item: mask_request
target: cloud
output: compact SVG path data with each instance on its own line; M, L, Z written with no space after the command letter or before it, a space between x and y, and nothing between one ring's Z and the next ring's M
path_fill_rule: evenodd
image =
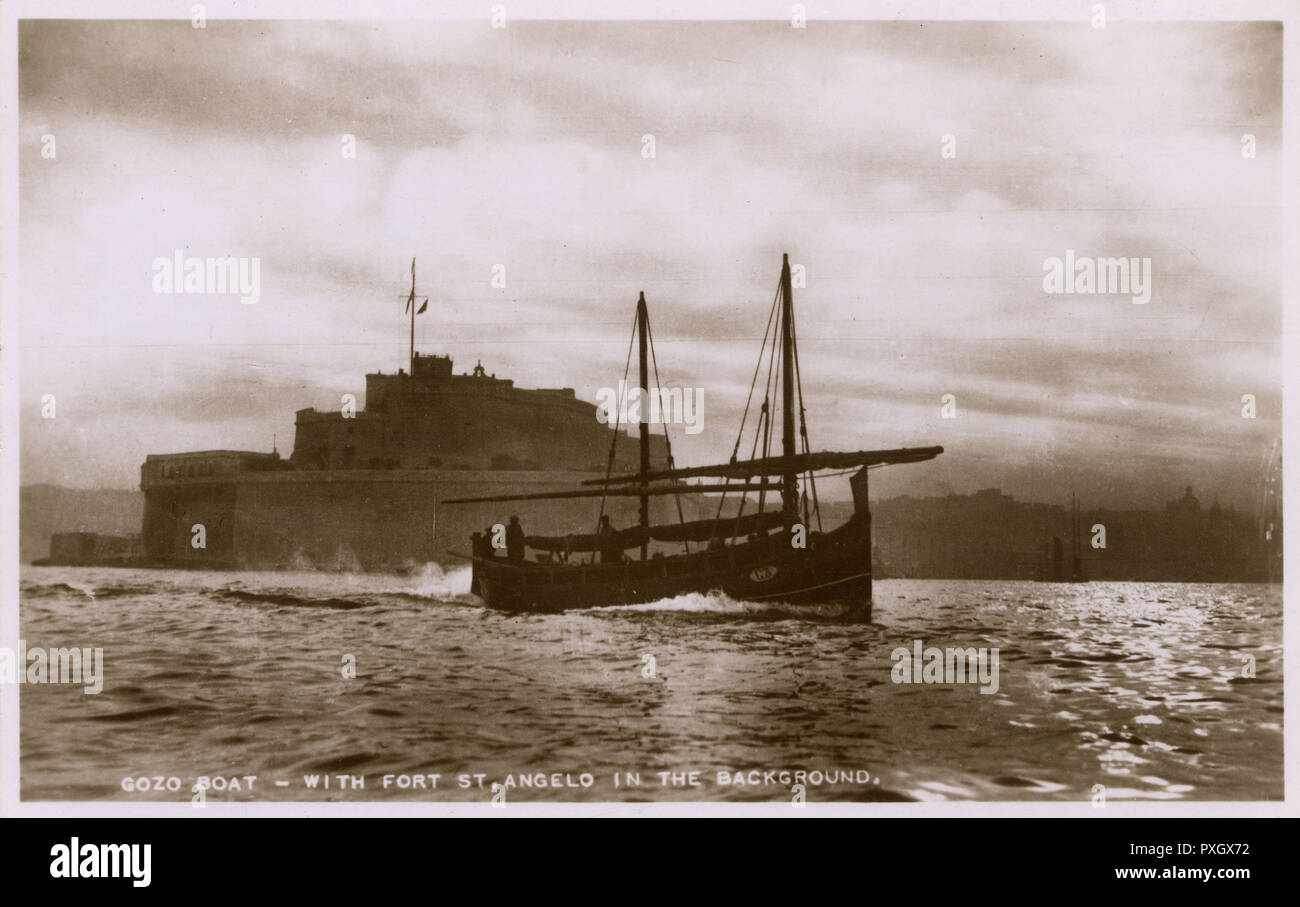
M647 292L665 381L706 388L707 431L678 445L679 460L729 456L784 250L808 273L798 297L801 364L815 443L832 447L946 443L951 455L876 484L919 491L945 480L959 490L999 483L1018 496L1059 494L1062 477L1080 476L1119 502L1165 500L1164 478L1242 496L1260 452L1280 431L1281 207L1281 29L1272 23L1113 23L1103 33L1068 23L819 23L802 33L771 23L513 23L505 31L446 23L212 22L200 32L181 22L37 21L20 27L23 480L130 485L145 451L291 444L293 411L359 389L366 371L403 365L407 340L401 309L412 255L431 308L417 326L419 344L533 386L573 386L585 399L621 378L635 296ZM258 256L263 298L253 307L228 296L161 296L150 292L151 263L179 249L192 256ZM1042 262L1071 248L1081 255L1151 257L1153 300L1044 294ZM69 402L60 428L35 421L44 387ZM947 392L959 398L959 419L940 420L938 399ZM1240 418L1241 394L1257 395L1259 419ZM40 157L43 134L57 136L58 159ZM1258 157L1241 157L1242 134L1256 135ZM356 136L357 158L342 157L342 135ZM490 286L493 266L506 266L506 289ZM941 158L941 137L951 134L958 157Z

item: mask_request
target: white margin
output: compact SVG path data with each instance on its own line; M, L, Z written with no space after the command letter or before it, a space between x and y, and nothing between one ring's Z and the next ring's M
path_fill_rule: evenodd
M292 802L227 804L210 800L202 811L187 803L73 802L22 802L19 798L18 685L0 683L0 816L91 818L115 817L348 816L673 816L1082 817L1255 817L1299 815L1300 724L1284 722L1285 800L1281 802L1109 802L1099 810L1087 802L810 803L798 810L788 803L740 804L709 802L636 803L511 803L502 810L485 803ZM18 509L19 463L17 350L20 333L18 218L17 20L25 18L129 19L190 19L191 0L8 0L0 5L0 198L3 205L0 244L0 644L16 650L18 637ZM203 0L207 19L482 20L488 28L493 5L504 5L508 19L674 20L789 19L791 3L708 0L708 10L697 0L638 0L614 4L577 0L489 0L433 4L408 0L375 0L367 5L344 0ZM1293 448L1299 404L1284 388L1294 386L1300 364L1296 339L1296 317L1287 304L1299 298L1296 254L1300 237L1296 193L1300 183L1295 140L1284 142L1297 126L1300 4L1285 0L1105 0L1108 24L1130 21L1280 21L1284 23L1283 110L1284 161L1283 396L1283 463ZM896 0L817 0L805 3L809 25L831 20L880 20L1089 21L1095 0L984 0L960 5L947 0L908 0L905 10ZM1292 583L1284 586L1284 706L1296 700L1300 642ZM1284 525L1300 526L1291 519L1300 501L1300 469L1284 474ZM1300 565L1300 527L1285 536L1284 565Z

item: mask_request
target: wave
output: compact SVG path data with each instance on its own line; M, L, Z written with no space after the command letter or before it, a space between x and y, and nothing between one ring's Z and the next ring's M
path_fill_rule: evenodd
M268 591L262 592L231 588L215 590L216 596L240 602L295 607L315 607L342 610L351 610L374 606L380 602L345 598L329 597L316 597L283 591Z
M111 585L96 587L88 594L97 599L147 595L163 590L161 585L130 584L128 585Z
M90 585L76 585L69 583L58 582L49 584L27 583L20 584L20 593L24 596L30 598L63 597L71 595L77 598L83 597L96 600L133 596L144 596L166 590L165 584L137 584L96 586Z
M24 597L35 598L63 596L70 593L80 596L94 597L94 591L64 583L39 584L22 582L20 586L20 592Z

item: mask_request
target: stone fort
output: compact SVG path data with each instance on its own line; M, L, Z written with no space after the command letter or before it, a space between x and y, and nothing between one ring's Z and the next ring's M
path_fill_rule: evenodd
M299 469L424 469L553 469L596 472L606 469L612 437L610 427L597 420L596 405L577 399L573 388L545 389L516 389L513 381L488 374L479 362L470 373L454 374L451 357L416 355L412 360L412 372L366 374L365 409L352 414L303 408L296 413L295 441L290 464ZM617 445L615 471L637 470L637 443L624 432ZM663 431L651 437L653 462L666 462Z
M573 389L523 389L476 366L470 373L454 374L450 357L415 355L410 372L367 374L364 407L353 412L298 410L293 451L287 461L277 452L214 450L148 456L140 471L145 504L141 537L147 561L218 569L260 567L392 570L446 558L467 545L468 534L517 512L533 532L556 533L594 522L600 501L584 500L488 504L440 509L437 502L448 497L542 491L605 474L615 431L597 419L596 405L577 399ZM636 472L639 458L637 438L619 429L613 472ZM620 523L635 522L635 499L611 499L604 510ZM666 447L661 426L651 437L651 468L666 466ZM664 498L651 504L659 519L672 517ZM196 525L203 525L203 547L194 547Z

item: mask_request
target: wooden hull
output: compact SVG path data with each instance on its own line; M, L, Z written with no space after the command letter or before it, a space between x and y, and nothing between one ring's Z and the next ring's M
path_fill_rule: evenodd
M790 535L783 531L720 549L610 565L554 565L510 561L503 558L475 558L472 590L495 609L525 612L552 612L593 607L641 604L688 594L719 591L736 600L776 604L839 604L857 618L870 619L872 591L869 514L858 512L842 526L826 534L809 533L806 548L793 548Z

